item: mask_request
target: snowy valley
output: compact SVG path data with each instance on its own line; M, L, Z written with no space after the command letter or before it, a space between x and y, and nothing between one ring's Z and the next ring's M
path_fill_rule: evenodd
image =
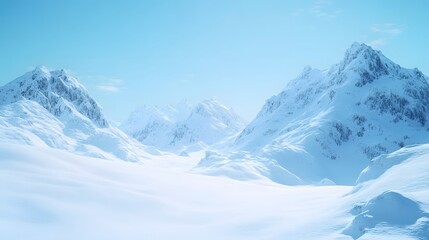
M353 43L339 63L326 70L320 70L307 67L278 94L267 100L255 119L247 123L229 107L209 98L193 105L185 101L175 105L141 107L130 114L129 118L118 127L110 124L99 105L77 79L63 70L50 70L40 66L0 88L0 239L282 239L429 239L429 79L419 69L406 69L395 63L378 51L364 44Z

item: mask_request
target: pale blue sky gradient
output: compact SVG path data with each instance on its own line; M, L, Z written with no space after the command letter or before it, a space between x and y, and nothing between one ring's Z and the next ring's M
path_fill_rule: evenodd
M406 68L417 67L429 75L429 1L404 1L400 0L378 1L345 1L323 0L316 1L224 0L209 1L197 0L146 1L44 0L0 0L0 85L5 84L37 65L44 65L52 69L65 68L78 77L104 109L109 118L118 121L124 120L133 109L144 104L165 104L178 102L184 98L194 103L205 98L214 97L232 107L249 121L253 118L267 99L278 92L307 65L323 69L340 61L345 50L355 41L367 43L383 51L385 55Z

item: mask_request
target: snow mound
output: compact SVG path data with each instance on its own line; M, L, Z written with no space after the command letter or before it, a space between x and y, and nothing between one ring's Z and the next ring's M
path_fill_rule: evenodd
M387 155L384 162L381 157L376 167L371 166L362 172L362 177L355 186L352 192L353 195L358 195L366 198L370 197L371 198L380 192L392 190L398 191L402 193L407 193L418 194L419 198L418 200L422 202L429 202L429 166L428 162L429 156L429 144L423 144L412 147L402 149ZM393 161L396 165L390 163L390 159L393 159ZM366 177L372 180L364 181ZM393 158L388 158L389 155Z
M405 202L404 206L398 206L393 203L380 201L380 206L392 207L384 211L391 211L391 215L387 216L383 215L383 219L389 217L389 219L374 223L370 221L362 214L356 221L358 224L361 220L365 226L376 225L366 229L364 234L360 239L426 239L429 235L429 218L427 214L429 210L429 144L423 144L404 148L390 154L382 156L374 161L370 166L361 173L361 176L353 190L345 197L351 203L349 207L355 205L352 213L356 215L363 213L362 208L367 204L354 204L357 202L369 202L377 198L381 192L394 192L402 195L402 197L390 193L392 199L401 199L396 201L401 204ZM399 224L392 216L396 213L402 219L412 222L417 218L414 224ZM363 232L355 229L353 234L357 236ZM403 195L407 199L411 199L414 203L403 199ZM422 216L418 215L420 210L423 211ZM418 203L419 210L415 210ZM374 215L381 216L378 213Z
M226 156L213 151L206 151L206 155L192 171L213 176L225 176L239 180L270 180L281 184L290 185L296 185L305 183L301 179L279 165L276 161L265 158L256 157L244 152L232 153Z
M344 229L343 233L350 236L354 239L356 239L364 235L367 230L373 228L379 224L391 225L403 227L403 226L415 224L420 218L429 216L426 213L422 211L418 203L396 192L391 191L387 191L369 200L365 205L356 205L351 212L357 215L349 225ZM429 235L429 229L421 229L425 231L428 237Z
M182 152L183 151L195 151L218 142L226 138L236 135L244 128L245 124L244 120L235 113L232 109L227 107L215 100L211 99L207 99L197 104L193 105L185 101L175 105L159 106L144 106L131 113L130 117L120 126L122 130L142 143L148 145L153 146L166 151Z
M429 144L424 144L422 145L413 146L409 146L399 149L399 150L389 154L384 154L377 157L371 161L368 167L363 170L356 181L356 185L370 180L376 179L388 170L394 166L398 165L405 161L408 161L425 154L429 154Z

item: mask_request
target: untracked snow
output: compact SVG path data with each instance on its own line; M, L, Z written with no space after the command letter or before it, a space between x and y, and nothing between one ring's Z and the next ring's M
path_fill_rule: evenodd
M350 187L291 187L274 184L268 181L238 181L228 178L205 176L165 166L162 162L186 161L191 159L168 156L159 156L149 163L142 164L85 157L54 149L20 145L0 144L0 227L0 239L182 239L294 239L298 238L315 239L330 239L343 235L333 230L343 227L344 220L336 209L338 199L350 190Z
M47 147L0 143L0 239L173 239L367 239L427 239L429 232L429 195L428 191L429 175L428 153L421 155L417 149L416 157L405 158L400 164L385 171L379 178L362 183L354 188L347 186L289 186L276 184L266 179L251 179L239 181L226 177L200 175L190 170L202 155L196 154L186 158L170 154L163 154L146 159L144 163L128 162L87 157Z

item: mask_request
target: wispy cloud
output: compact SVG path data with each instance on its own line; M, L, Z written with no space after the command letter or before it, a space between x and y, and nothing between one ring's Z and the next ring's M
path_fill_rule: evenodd
M315 16L320 18L327 17L334 17L338 15L338 14L342 12L342 10L333 8L332 0L317 0L313 2L313 6L311 7L310 12Z
M388 42L387 40L383 38L378 38L380 39L371 40L373 41L368 42L368 45L375 47L382 46L382 45L386 45Z
M110 93L116 93L121 91L124 87L124 82L122 79L114 78L109 77L101 75L87 75L85 76L80 76L79 78L86 81L90 87L91 88L96 90L99 91Z
M328 0L318 0L314 1L313 5L311 8L311 12L314 16L319 17L327 17L334 16L333 12L331 11L329 11L329 7L332 5L332 1Z
M180 83L184 84L188 84L192 82L195 78L196 75L193 73L186 73L188 74L184 74L182 78L180 79Z
M343 11L340 9L335 8L332 0L314 0L310 6L306 8L302 8L298 9L293 12L292 11L292 16L308 15L319 18L333 18L335 17Z
M301 9L297 9L290 14L295 17L299 16L303 14L308 10L304 8L299 8Z
M370 27L370 31L372 36L372 40L368 41L367 44L368 44L375 47L381 46L389 44L390 40L396 36L402 33L403 31L401 26L391 23L385 23L381 24L374 24Z
M115 86L109 85L100 85L96 86L96 89L101 91L112 92L118 92L119 90L119 88Z
M397 35L402 33L402 28L394 24L390 23L387 23L383 24L375 24L371 27L371 31L375 33L387 34L392 35Z
M111 79L104 77L100 77L102 81L99 81L103 83L101 83L96 86L96 89L102 91L116 93L114 92L119 92L121 88L123 85L123 81L120 79Z

